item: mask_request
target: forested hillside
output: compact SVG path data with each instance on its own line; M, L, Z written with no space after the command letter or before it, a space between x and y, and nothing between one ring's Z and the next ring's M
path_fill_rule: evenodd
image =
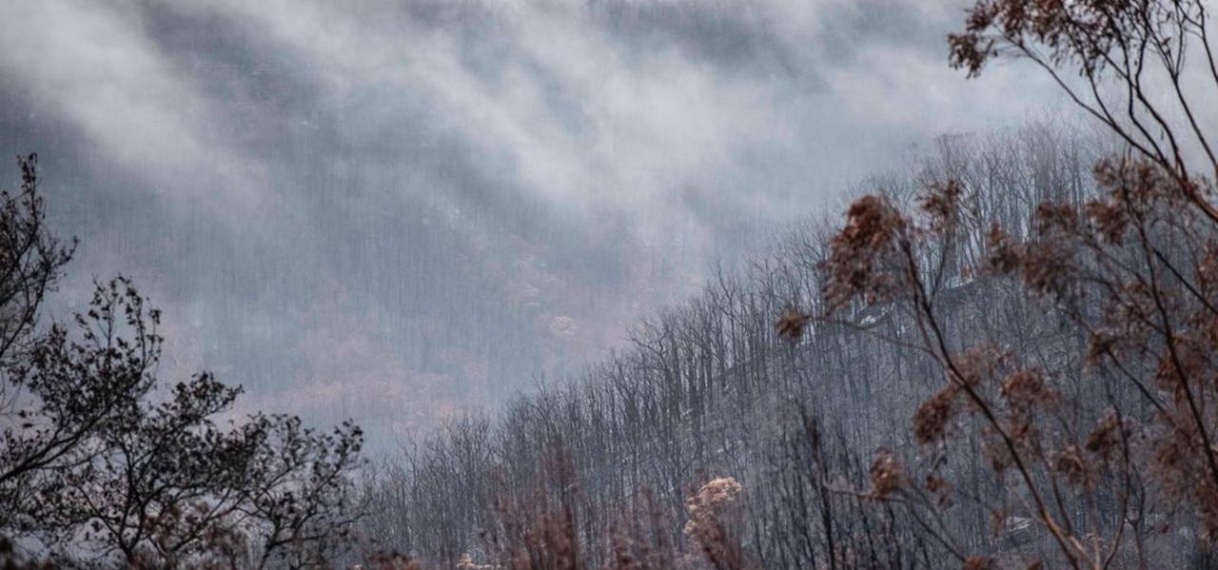
M747 271L723 273L698 296L639 324L632 336L634 347L592 368L577 382L547 386L512 403L500 417L465 416L424 442L376 466L370 485L372 501L363 531L385 544L430 560L456 562L467 552L475 560L499 557L494 540L518 540L551 509L568 509L587 566L598 567L623 546L609 539L644 520L654 523L652 540L697 549L696 537L683 535L687 498L703 483L728 476L741 484L739 541L745 558L768 568L832 566L933 567L954 549L970 553L1015 540L1034 551L1049 547L1043 532L1023 527L1024 519L994 520L1002 494L1018 495L1018 486L1004 485L968 455L983 442L964 426L949 429L963 438L950 448L923 447L912 441L911 420L917 407L943 384L943 373L934 358L920 349L919 318L896 299L869 307L852 302L831 319L810 324L795 338L780 338L774 320L788 310L823 313L824 267L831 245L826 223L818 220L786 233L772 250L753 259ZM935 316L948 326L944 336L954 351L982 338L1061 376L1056 381L1083 391L1090 377L1079 358L1086 334L1005 278L986 274L991 223L1029 233L1037 203L1058 200L1081 201L1096 194L1088 167L1101 150L1097 142L1060 126L1039 124L1013 132L940 138L936 153L917 161L908 171L868 182L896 203L913 203L922 188L951 179L963 186L964 236L949 248L930 248L918 262L943 270L934 276ZM963 500L942 519L919 522L913 513L869 499L871 453L885 446L906 464L950 475L958 491L986 499L982 504ZM1107 400L1077 397L1071 426L1097 418ZM920 523L953 538L950 546L928 539ZM1157 538L1166 552L1176 552L1175 535Z
M948 37L952 65L977 77L994 61L1021 59L1047 74L1102 133L1095 137L1043 126L991 137L950 137L908 172L868 183L839 226L814 224L793 233L741 274L723 273L701 295L637 326L632 348L592 369L581 382L541 389L493 419L468 417L376 469L368 484L371 509L363 533L432 563L517 568L966 568L1212 568L1218 526L1218 447L1213 443L1218 393L1218 209L1213 203L1218 166L1213 135L1213 93L1218 81L1207 3L979 1L968 10L964 29Z

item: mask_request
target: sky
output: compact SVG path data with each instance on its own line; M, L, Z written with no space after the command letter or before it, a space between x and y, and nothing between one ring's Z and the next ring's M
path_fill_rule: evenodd
M1019 125L1057 101L1046 79L1023 65L998 65L975 81L948 67L945 35L959 27L966 2L901 0L260 0L139 1L42 0L0 3L0 77L0 187L18 184L15 155L39 152L51 221L60 234L80 237L78 253L47 314L62 319L86 301L91 279L127 274L165 313L163 379L172 383L204 368L247 389L242 408L296 413L321 424L355 416L380 443L418 435L464 409L492 408L519 391L578 374L582 367L625 345L629 327L640 317L695 293L717 263L733 263L799 218L840 214L844 191L868 175L896 167L940 135Z

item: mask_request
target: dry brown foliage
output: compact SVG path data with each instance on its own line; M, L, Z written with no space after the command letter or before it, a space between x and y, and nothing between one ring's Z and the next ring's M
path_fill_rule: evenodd
M900 488L904 481L904 470L895 454L888 450L882 448L876 455L870 469L870 473L873 492L877 497L884 498L890 496Z
M1055 79L1075 103L1115 134L1129 151L1097 163L1094 170L1095 196L1079 201L1048 201L1037 206L1030 228L1005 228L995 223L987 235L984 264L965 268L955 256L962 218L969 215L970 188L956 179L928 183L913 212L902 211L881 193L859 199L847 210L845 227L832 239L824 268L827 318L853 304L905 306L915 318L920 345L945 371L948 382L918 407L913 419L914 437L923 447L938 449L953 439L958 416L966 410L982 443L977 450L1003 481L1009 473L1020 483L1022 508L1055 540L1063 560L1073 567L1108 567L1128 540L1141 552L1145 529L1139 518L1148 495L1193 508L1201 541L1213 547L1218 539L1218 410L1218 286L1218 209L1212 204L1218 167L1205 125L1197 118L1198 100L1213 100L1218 81L1206 2L980 0L968 12L963 32L950 35L951 63L976 77L993 59L1012 58L1031 61ZM1062 316L1086 336L1077 360L1088 367L1083 374L1022 363L1023 355L982 343L960 346L938 308L939 283L983 273L994 279L1012 277L1047 310ZM877 497L888 498L896 488L890 451L878 457L871 472ZM1103 407L1079 398L1105 398L1109 405L1095 420L1068 411ZM992 558L962 558L965 568L992 568ZM948 486L933 472L925 485L937 496ZM1082 82L1066 80L1069 71L1077 72ZM1103 516L1115 516L1114 523L1096 524ZM1191 66L1186 51L1202 59ZM1085 375L1096 387L1076 383Z

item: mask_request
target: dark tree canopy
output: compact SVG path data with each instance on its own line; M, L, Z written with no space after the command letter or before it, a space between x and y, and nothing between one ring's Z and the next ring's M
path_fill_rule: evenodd
M350 422L326 434L304 426L298 417L257 413L238 421L218 421L230 412L242 389L225 385L206 371L173 386L166 396L155 392L162 339L158 331L160 314L123 276L96 285L87 312L75 315L73 324L39 325L38 308L71 257L72 247L62 245L45 227L34 156L20 160L24 180L20 194L5 194L0 217L0 281L1 387L6 397L0 459L0 535L42 542L59 565L106 560L139 568L316 566L347 545L347 531L361 512L352 477L357 467L364 434Z

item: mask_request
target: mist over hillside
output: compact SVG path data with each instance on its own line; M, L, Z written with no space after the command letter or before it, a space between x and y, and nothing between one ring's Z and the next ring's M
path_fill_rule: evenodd
M0 174L0 368L0 567L10 569L628 570L1218 568L1218 53L1218 29L1208 0L958 0L933 5L902 0L358 0L202 0L195 2L51 0L0 4L0 147L16 157Z
M324 423L358 415L378 443L425 432L460 409L496 406L537 382L573 375L625 342L636 319L698 290L718 261L732 266L784 225L838 201L842 188L929 145L936 135L1022 121L1037 105L1003 96L1007 85L1029 81L1012 70L985 83L968 83L942 65L942 36L954 25L958 9L911 2L639 2L533 3L370 1L336 7L322 2L123 2L103 6L67 1L5 4L0 16L19 25L0 44L0 155L41 152L52 224L84 244L56 305L65 316L95 275L132 274L165 310L170 375L210 368L252 391L251 407L273 402ZM972 99L969 107L950 103L948 92Z

